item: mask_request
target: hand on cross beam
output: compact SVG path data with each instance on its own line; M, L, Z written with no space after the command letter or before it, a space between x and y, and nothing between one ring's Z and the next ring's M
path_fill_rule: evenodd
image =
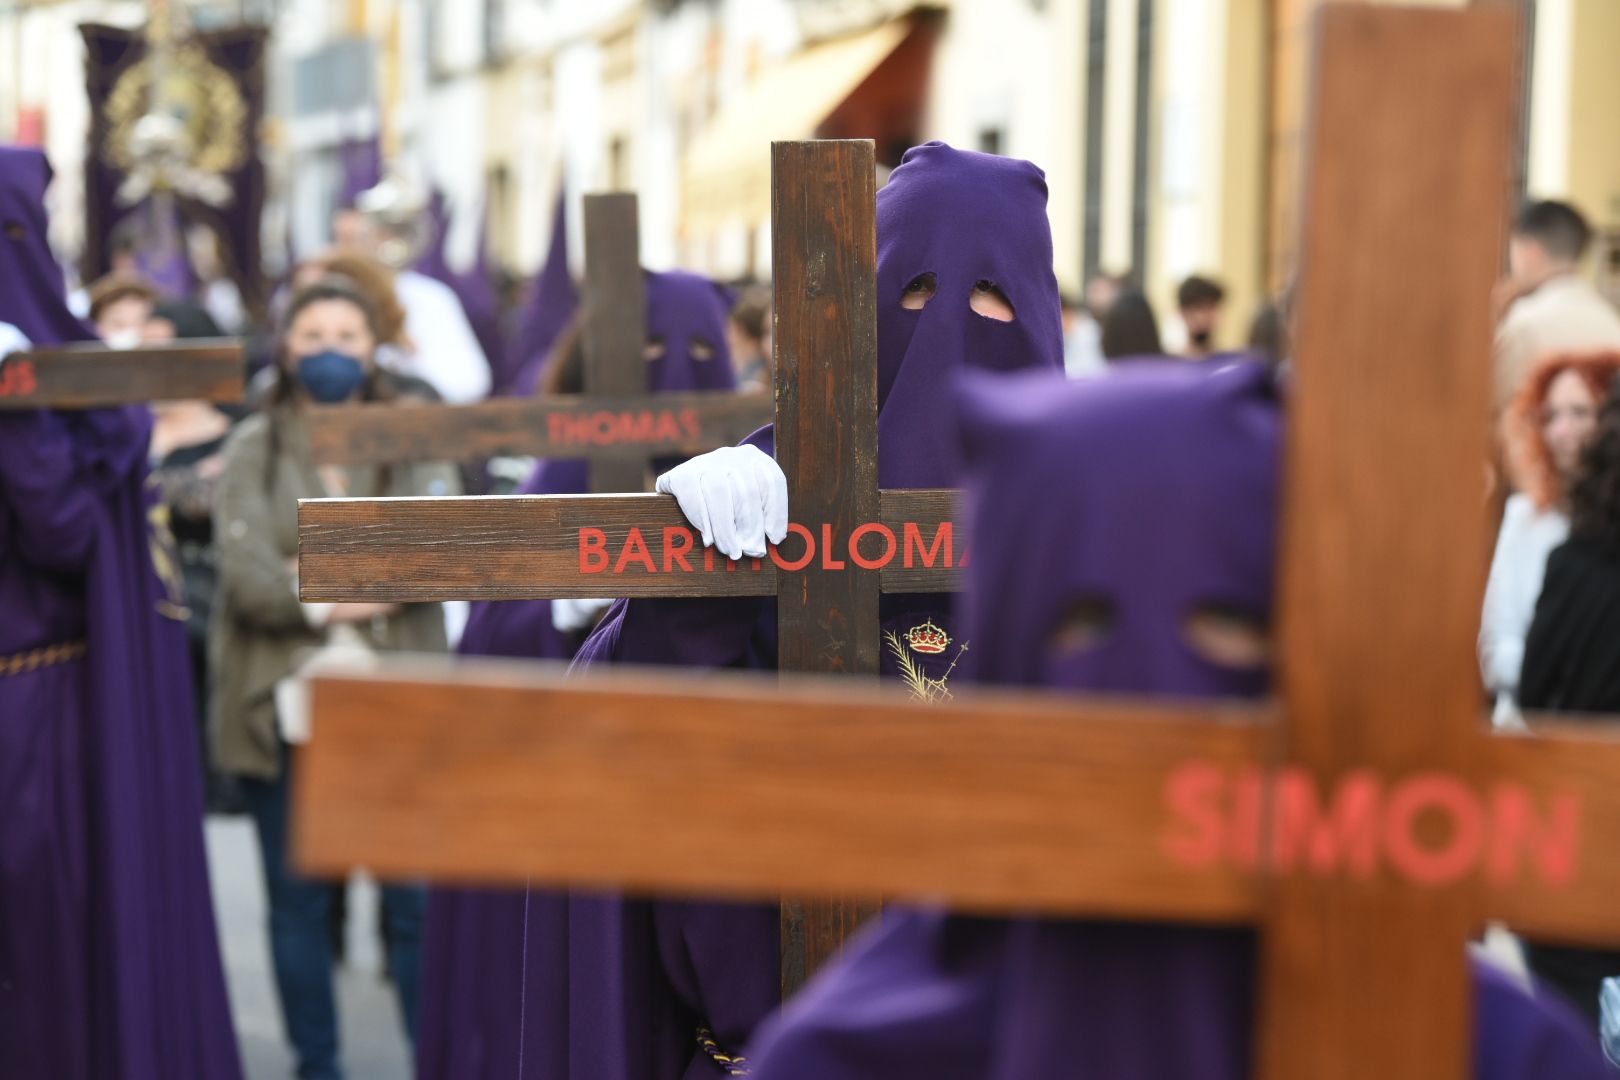
M753 445L721 448L693 458L657 477L655 491L674 496L683 513L700 534L702 545L715 547L733 561L746 557L763 558L767 553L767 544L780 544L788 534L788 492L786 475L776 461Z

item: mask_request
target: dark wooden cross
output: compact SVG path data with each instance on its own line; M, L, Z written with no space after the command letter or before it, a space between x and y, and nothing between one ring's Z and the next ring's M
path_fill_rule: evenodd
M190 341L112 351L98 342L39 347L12 354L0 361L0 411L41 408L82 409L151 401L200 399L216 402L237 402L243 399L245 372L244 350L238 341L224 340Z
M879 492L877 482L875 167L870 141L776 143L773 162L776 413L776 457L786 471L797 536L769 557L736 564L699 547L672 497L658 496L306 501L300 508L300 580L303 599L372 596L396 601L591 596L777 596L780 670L874 674L879 670L879 592L926 592L954 588L957 545L949 523L951 492ZM795 988L872 906L868 904L818 903L784 906L783 982ZM636 273L631 260L619 272ZM622 318L607 327L622 332Z
M592 489L600 492L640 491L646 488L649 458L701 452L736 442L770 420L771 403L764 395L699 392L648 394L645 353L646 300L639 260L637 199L629 192L585 196L586 258L583 395L542 396L528 399L500 399L469 405L422 405L404 409L391 405L359 404L315 408L310 413L311 454L319 464L372 465L418 461L473 461L502 455L591 460Z
M1620 723L1535 720L1529 737L1489 733L1473 654L1485 544L1478 466L1488 441L1489 299L1505 206L1514 82L1513 20L1499 13L1337 6L1319 15L1295 378L1291 387L1281 571L1279 685L1272 703L1191 704L989 692L923 708L877 686L626 674L570 679L502 665L323 677L313 688L318 731L299 776L297 852L311 869L366 864L384 873L749 897L857 894L936 899L966 910L1257 925L1263 938L1257 1071L1268 1080L1383 1077L1460 1080L1469 1074L1470 996L1463 942L1489 918L1546 941L1620 943Z

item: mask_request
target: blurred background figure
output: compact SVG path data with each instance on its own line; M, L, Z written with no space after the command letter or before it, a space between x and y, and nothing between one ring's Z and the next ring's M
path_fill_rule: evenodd
M1519 700L1525 712L1620 713L1620 399L1610 390L1593 425L1589 414L1582 421L1589 431L1589 441L1568 485L1569 538L1547 558L1545 580L1525 645ZM1535 974L1562 992L1587 1018L1594 1033L1599 1029L1600 987L1605 978L1620 975L1620 951L1556 946L1527 942L1526 957Z
M408 315L398 292L399 275L373 256L336 248L302 264L292 276L294 288L307 287L327 278L336 277L345 280L366 297L376 318L378 339L376 357L378 365L395 376L398 392L404 397L435 401L448 400L429 376L444 375L440 367L423 358L408 329ZM261 373L261 379L273 380L275 372ZM454 377L445 380L453 387Z
M1549 555L1569 534L1569 497L1584 451L1597 426L1598 409L1620 369L1620 351L1598 353L1550 355L1533 368L1510 403L1502 422L1502 437L1514 493L1507 499L1485 596L1479 650L1486 688L1495 700L1494 722L1503 728L1520 726L1517 697L1526 644Z
M211 682L208 658L208 631L216 593L218 567L213 538L213 510L217 485L224 466L223 448L234 418L210 402L199 400L153 402L154 421L149 451L152 479L158 490L176 546L188 613L186 622L196 713L196 726L205 769L207 805L210 812L238 812L242 807L234 779L211 764L207 702ZM154 305L143 331L143 343L154 346L179 339L223 338L222 330L201 306L184 301L161 301Z
M1216 352L1226 290L1220 283L1209 277L1194 275L1182 281L1177 290L1178 312L1184 328L1186 340L1185 355L1190 359L1205 359Z
M444 283L408 267L393 272L392 286L405 316L402 341L408 341L411 347L388 354L385 362L398 374L416 377L430 384L444 401L457 405L487 398L493 384L490 363L454 290ZM378 256L385 239L375 221L356 209L339 210L332 218L333 255L358 256L382 263Z
M1128 276L1099 272L1088 281L1081 300L1066 292L1062 296L1065 363L1066 374L1073 379L1100 373L1106 367L1101 342L1103 320L1122 292L1128 288Z
M770 329L771 311L771 291L769 286L749 282L738 289L738 298L732 309L727 326L727 334L737 379L737 389L739 393L771 392L773 384Z
M128 274L112 274L97 281L88 288L88 316L103 341L111 348L122 349L132 348L141 344L158 295L157 289L141 277Z
M1509 277L1498 285L1495 299L1501 313L1495 340L1496 409L1505 408L1539 359L1554 352L1620 348L1620 315L1578 271L1594 235L1586 217L1572 203L1556 200L1539 200L1524 205L1512 224L1509 246Z
M257 830L269 904L270 944L282 1012L300 1077L323 1080L341 1078L331 932L332 882L305 878L287 860L290 746L307 737L292 681L313 650L442 652L448 648L443 614L438 604L300 604L297 594L297 502L307 497L445 495L460 493L455 471L448 465L407 465L361 468L311 465L302 413L314 403L398 400L394 378L375 363L381 324L365 295L345 278L331 277L299 289L290 300L276 348L276 379L259 412L243 423L228 444L214 514L219 556L219 594L210 637L218 677L214 682L215 758L220 767L237 774ZM413 1032L422 920L422 889L410 884L389 884L381 888L391 970L406 1031Z
M1148 298L1140 290L1130 289L1121 293L1109 307L1101 322L1100 346L1103 356L1108 363L1134 358L1164 356L1156 315Z
M1248 349L1258 357L1276 367L1282 367L1288 363L1290 343L1288 302L1286 294L1264 305L1251 322L1247 344Z

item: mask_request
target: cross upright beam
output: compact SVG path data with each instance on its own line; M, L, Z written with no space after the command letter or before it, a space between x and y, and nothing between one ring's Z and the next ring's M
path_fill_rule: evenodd
M1332 5L1321 12L1311 119L1297 332L1298 384L1292 397L1280 605L1284 759L1330 791L1361 770L1396 779L1431 771L1473 784L1482 748L1475 646L1487 535L1476 475L1489 438L1485 372L1491 348L1489 299L1507 213L1502 168L1510 153L1515 86L1514 23L1503 12L1380 11ZM1290 875L1274 880L1265 921L1261 1075L1277 1080L1298 1076L1306 1061L1319 1077L1405 1076L1463 1080L1470 1015L1467 971L1459 945L1478 920L1481 898L1471 882L1417 892L1385 872L1363 880ZM1401 972L1401 993L1352 993L1391 972Z
M790 510L805 519L827 523L835 535L850 535L859 524L876 520L879 512L877 366L875 164L873 143L864 140L773 144L773 216L774 360L778 372L775 434L777 457L787 475ZM812 562L802 569L777 573L778 671L877 676L880 656L879 573L858 566L838 572ZM782 982L786 994L797 988L877 906L868 900L784 901L781 925Z
M0 364L0 411L39 408L84 409L163 400L205 400L224 403L241 401L244 393L245 363L243 348L237 340L185 341L120 350L89 342L36 348L8 355Z
M608 193L586 196L584 204L586 253L584 301L584 383L587 393L626 396L646 393L646 339L647 313L644 281L640 263L638 205L633 193ZM590 484L594 492L642 491L646 483L646 461L606 460L592 463Z

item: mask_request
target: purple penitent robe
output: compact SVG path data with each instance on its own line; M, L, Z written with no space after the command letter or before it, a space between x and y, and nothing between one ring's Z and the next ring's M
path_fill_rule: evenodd
M962 614L975 643L968 674L974 682L1176 697L1252 697L1265 691L1269 673L1264 666L1232 667L1204 654L1184 632L1187 616L1212 603L1228 618L1265 620L1272 603L1282 413L1269 372L1254 362L1200 365L1142 362L1085 383L1024 376L971 387L962 410L968 463L967 520L974 547ZM978 918L931 910L894 909L761 1028L746 1054L753 1080L1022 1080L1033 1077L1106 1077L1110 1080L1247 1080L1252 1071L1257 939L1252 931L1113 921ZM1607 1074L1595 1043L1561 1003L1534 998L1501 974L1474 967L1474 1075L1481 1080L1595 1080ZM1457 964L1469 963L1459 942Z
M958 370L1061 370L1062 338L1043 173L1031 163L967 152L933 142L910 150L877 198L879 481L884 488L947 487L957 482L961 457L953 434L950 377ZM598 1072L583 1069L546 1075L634 1080L721 1076L758 1023L779 1002L779 915L776 906L684 901L633 901L609 896L589 907L577 899L569 936L570 960L606 973L568 1003L593 1022L580 1025L594 1042L624 1048ZM777 665L775 601L745 598L619 602L575 658L577 667L621 663L772 669ZM947 692L971 642L957 631L947 596L884 596L880 609L883 676L904 679L920 696ZM976 288L996 288L1014 310L1010 322L989 318L971 307ZM909 632L931 623L949 641L943 653L916 649ZM769 453L774 452L774 432L768 427L748 440Z
M150 415L144 406L71 412L0 412L0 1075L19 1080L234 1080L240 1072L216 938L204 853L202 775L195 738L181 584L162 513L145 474ZM50 171L39 151L0 147L0 282L0 317L40 345L95 336L65 309L62 278L46 243L43 198Z
M652 999L650 988L631 988L589 948L570 949L571 929L586 924L604 937L621 927L633 940L640 928L612 920L612 903L540 889L434 888L429 898L419 1021L418 1080L485 1080L646 1075L636 1050L599 1034L610 1021L638 1031L651 1021L651 1010L616 1005L626 997ZM677 272L647 274L648 335L662 340L663 354L648 364L648 392L731 391L736 383L724 333L728 298L718 284L697 275ZM548 600L475 603L458 651L463 655L568 661L586 636L555 629ZM590 490L588 463L581 460L541 462L518 494L578 494Z

